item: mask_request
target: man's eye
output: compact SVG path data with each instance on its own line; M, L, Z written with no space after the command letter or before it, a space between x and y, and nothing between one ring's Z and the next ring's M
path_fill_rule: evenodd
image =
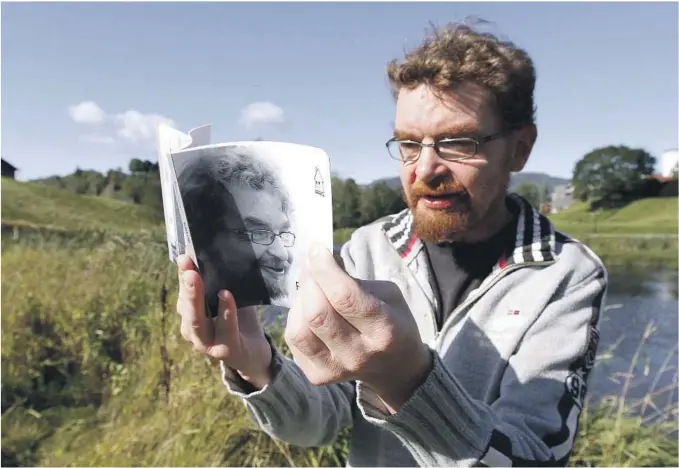
M474 153L476 149L476 145L474 141L458 140L453 141L443 141L439 142L439 147L440 151L445 152L458 153L467 154Z
M400 144L402 149L410 151L419 149L419 145L417 143L411 142L401 142Z

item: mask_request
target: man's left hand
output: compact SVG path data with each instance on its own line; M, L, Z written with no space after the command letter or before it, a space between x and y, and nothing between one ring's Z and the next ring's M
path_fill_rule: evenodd
M357 280L345 273L328 250L320 246L312 249L305 269L300 280L300 287L288 316L285 339L296 361L311 383L321 385L350 380L359 380L374 390L392 412L396 412L422 383L430 371L432 359L429 347L421 341L416 323L398 287L393 282Z

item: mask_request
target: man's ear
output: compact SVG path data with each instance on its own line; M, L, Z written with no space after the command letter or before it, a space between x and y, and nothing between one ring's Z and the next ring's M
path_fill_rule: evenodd
M511 156L510 167L510 172L520 172L524 167L527 162L537 138L537 129L535 125L527 125L516 131L514 138L514 150Z

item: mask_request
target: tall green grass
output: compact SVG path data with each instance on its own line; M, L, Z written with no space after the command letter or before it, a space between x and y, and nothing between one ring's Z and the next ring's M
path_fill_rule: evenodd
M2 465L9 466L343 466L346 460L350 427L331 448L301 449L273 440L254 427L242 404L223 390L215 362L194 353L179 335L179 316L175 313L176 289L176 269L168 262L164 244L148 241L125 244L109 240L83 246L54 241L16 240L3 238L2 261ZM668 426L655 423L645 426L629 414L635 402L626 402L621 406L617 404L594 408L582 418L582 433L577 440L573 463L582 466L676 466L677 440L665 436ZM279 329L272 331L285 352ZM675 408L659 408L661 414L671 413Z
M343 464L342 442L335 447L307 451L274 441L253 426L241 403L228 397L220 382L216 364L194 354L178 333L180 317L175 313L176 289L176 270L169 264L164 245L150 242L127 244L111 241L85 247L57 242L16 241L10 238L3 241L2 322L2 462L3 466L48 465L52 466L227 465L276 466L297 464L324 465Z

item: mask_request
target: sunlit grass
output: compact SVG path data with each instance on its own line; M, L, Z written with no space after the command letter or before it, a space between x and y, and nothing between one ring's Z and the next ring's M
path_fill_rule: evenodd
M621 208L593 211L589 211L589 204L580 202L576 203L567 209L549 216L556 226L560 230L588 233L623 234L678 234L679 206L677 197L664 197L662 198L648 198L635 201Z
M15 181L2 177L1 187L2 203L2 225L38 226L69 231L84 230L88 231L105 230L137 233L141 230L153 230L163 221L154 210L148 207L120 201L105 197L79 195L41 183Z

